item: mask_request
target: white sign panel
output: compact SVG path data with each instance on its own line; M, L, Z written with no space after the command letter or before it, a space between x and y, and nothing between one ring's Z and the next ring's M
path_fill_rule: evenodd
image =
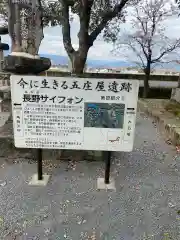
M104 79L95 79L59 77L25 76L11 75L11 91L15 146L23 148L69 149L95 150L114 151L132 151L133 146L136 116L139 82L134 80Z

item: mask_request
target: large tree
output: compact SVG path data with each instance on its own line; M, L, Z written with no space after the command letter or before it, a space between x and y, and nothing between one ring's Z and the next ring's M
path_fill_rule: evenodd
M53 26L57 25L61 25L62 29L63 41L64 47L71 61L72 65L72 71L77 74L82 73L87 57L88 52L90 48L101 32L104 32L104 35L108 35L110 23L114 20L119 22L124 21L125 13L125 9L127 5L130 5L134 2L139 0L60 0L50 1L42 0L42 4L43 8L44 16L43 18L45 27L49 23ZM75 50L72 44L71 34L70 23L73 18L73 14L77 14L79 18L80 27L78 35L79 42L79 46L77 50ZM7 18L7 13L5 4L2 3L7 1L5 0L1 0L0 7L0 14Z
M170 5L169 1L165 0L145 0L137 4L134 9L131 16L132 26L131 33L127 33L123 36L117 37L116 35L115 44L115 52L122 54L122 51L128 50L130 60L130 54L132 59L135 54L136 60L136 64L142 69L145 74L144 83L144 91L143 96L146 97L148 96L149 88L149 81L151 72L154 67L158 64L166 63L172 60L172 55L180 46L180 38L168 37L166 33L165 22L171 18L173 24L173 17L176 13L175 5Z

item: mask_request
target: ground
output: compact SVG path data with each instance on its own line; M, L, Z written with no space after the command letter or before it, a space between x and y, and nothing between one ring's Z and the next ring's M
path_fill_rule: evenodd
M172 101L168 101L170 102L166 104L165 107L166 110L174 115L174 116L179 117L180 117L180 103L179 103L175 101L171 100Z
M52 175L47 187L37 187L28 185L30 178L36 171L36 164L33 160L29 161L21 159L17 161L13 161L1 158L0 177L0 239L5 240L9 240L13 239L20 240L55 240L64 239L81 240L85 239L98 240L180 240L180 189L179 185L180 177L180 155L177 155L174 147L165 143L152 119L149 119L144 115L139 114L137 118L136 131L134 150L130 153L114 153L112 160L111 176L115 179L116 191L112 190L106 191L96 189L97 178L103 176L104 172L104 162L92 162L82 161L70 164L66 161L56 162L52 165L46 164L44 171Z

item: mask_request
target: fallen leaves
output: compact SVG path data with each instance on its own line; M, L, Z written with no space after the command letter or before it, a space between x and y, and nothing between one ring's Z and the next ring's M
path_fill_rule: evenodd
M171 139L167 139L166 142L168 145L172 145L172 143Z
M177 153L180 153L180 145L176 146L176 149Z
M0 181L0 186L3 187L8 183L5 181Z
M0 218L0 226L2 226L4 222L3 218L1 216Z
M177 210L177 214L180 215L180 210Z

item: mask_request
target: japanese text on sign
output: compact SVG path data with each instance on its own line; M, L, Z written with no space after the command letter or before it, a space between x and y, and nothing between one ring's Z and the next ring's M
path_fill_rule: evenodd
M65 96L57 96L49 97L47 94L43 95L36 95L24 94L23 97L23 102L30 102L43 103L47 102L58 103L58 104L62 103L66 103L71 104L73 103L77 104L82 102L83 100L83 98L74 97L70 97L66 98Z
M135 125L138 91L139 85L138 81L129 81L117 79L92 79L47 77L37 76L17 76L11 76L11 85L12 105L15 145L16 147L33 148L62 149L100 150L111 151L131 151L133 146L134 131Z
M105 82L103 81L98 81L94 89L93 89L92 85L92 81L86 80L82 85L81 81L74 81L70 84L68 84L68 81L57 82L59 81L51 79L50 80L46 79L44 79L40 81L35 80L31 80L28 82L25 81L22 77L17 84L23 88L23 89L42 88L49 89L53 89L57 90L57 89L61 90L61 89L65 90L74 89L79 89L87 91L97 91L102 92L107 91L117 93L123 91L130 92L132 89L132 84L129 82L123 82L119 84L118 82L114 80L113 82L109 83L107 87L105 86Z

